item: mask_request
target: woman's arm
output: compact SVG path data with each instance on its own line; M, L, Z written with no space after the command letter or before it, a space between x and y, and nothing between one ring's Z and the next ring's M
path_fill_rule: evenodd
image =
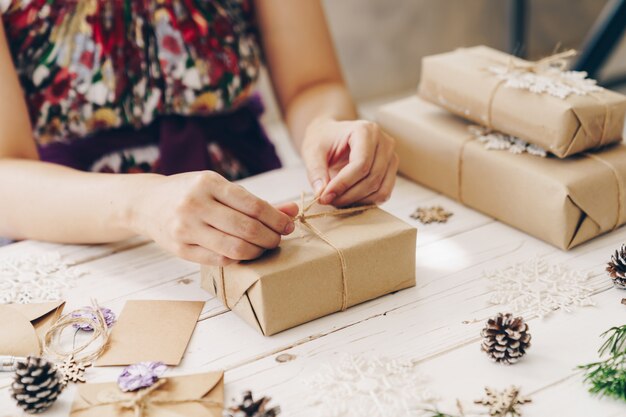
M284 207L282 212L212 172L193 172L169 177L153 174L131 174L127 175L88 173L53 164L39 161L23 96L11 58L3 28L0 20L0 162L0 236L18 239L28 238L68 243L96 243L113 241L137 234L146 235L176 255L199 263L225 264L235 260L256 258L264 249L277 246L281 235L290 233L294 228L290 217L296 209L292 206Z
M382 202L388 198L394 185L398 162L394 149L394 140L380 130L376 124L364 121L355 121L357 116L354 104L343 80L320 0L294 1L268 0L257 0L255 4L267 64L277 97L292 137L299 149L306 165L311 183L317 192L323 191L321 201L327 204L344 205L356 202Z

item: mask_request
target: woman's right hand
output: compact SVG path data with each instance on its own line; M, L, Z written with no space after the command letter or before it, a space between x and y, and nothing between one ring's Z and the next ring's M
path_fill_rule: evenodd
M168 176L150 176L132 211L132 229L136 232L152 238L156 243L177 256L196 263L222 266L241 260L250 260L259 257L264 251L278 246L282 236L290 234L295 228L293 218L298 213L298 206L293 203L275 207L253 195L241 186L230 182L215 172L209 171L201 171Z

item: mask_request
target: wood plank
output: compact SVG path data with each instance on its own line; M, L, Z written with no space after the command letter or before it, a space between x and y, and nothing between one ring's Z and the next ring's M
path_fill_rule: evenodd
M324 364L331 364L340 359L343 354L384 355L391 358L417 359L419 363L417 370L427 378L431 390L441 397L440 408L452 412L456 398L462 399L464 405L481 396L483 387L490 386L501 389L512 384L521 386L524 392L533 396L534 404L524 409L524 417L561 415L570 417L609 416L624 410L624 403L591 397L581 384L580 374L574 372L575 366L595 359L600 342L598 335L611 326L623 324L623 306L619 305L620 291L610 290L595 296L599 307L557 314L547 319L529 321L534 343L525 359L512 366L493 364L480 350L478 336L471 342L430 360L419 361L420 344L412 326L407 326L402 336L384 330L378 331L367 324L359 325L342 334L336 334L287 350L296 360L278 364L274 355L226 372L227 392L232 396L244 389L252 389L272 396L282 407L287 415L301 416L307 393L306 380L317 373ZM576 398L568 407L564 398ZM367 330L365 335L357 327Z

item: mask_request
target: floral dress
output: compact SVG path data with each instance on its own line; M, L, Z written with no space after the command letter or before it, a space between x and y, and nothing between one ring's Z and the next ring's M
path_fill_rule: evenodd
M11 52L24 92L41 159L74 167L78 169L105 172L156 172L168 174L193 170L214 169L232 180L281 166L258 120L263 107L253 90L260 66L260 54L254 30L251 5L248 0L0 0L0 11Z

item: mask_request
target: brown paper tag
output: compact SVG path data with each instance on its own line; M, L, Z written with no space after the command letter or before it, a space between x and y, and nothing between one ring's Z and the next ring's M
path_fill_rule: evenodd
M133 300L127 302L117 322L114 326L109 341L109 346L102 356L96 361L96 366L127 365L143 361L161 361L168 365L179 365L204 304L202 301L169 301Z

